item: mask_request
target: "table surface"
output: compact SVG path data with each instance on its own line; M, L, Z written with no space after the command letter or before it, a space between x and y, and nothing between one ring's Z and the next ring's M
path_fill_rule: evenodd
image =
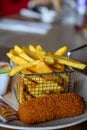
M67 25L62 25L58 23L54 23L56 24L53 24L53 28L49 33L45 35L41 35L28 33L18 32L14 32L6 30L0 30L0 61L8 61L9 63L9 60L6 55L6 54L10 49L14 47L15 44L20 45L28 46L30 44L35 44L33 45L41 44L45 50L54 52L55 51L60 47L64 45L66 45L68 46L70 50L82 45L86 44L87 42L87 40L83 35L81 31L76 31L74 27L75 26ZM74 53L73 53L72 57L76 59L77 59L82 62L87 63L87 53L86 49L84 50L78 51ZM86 130L87 128L87 122L85 122L78 125L72 127L61 129L62 130ZM20 18L23 20L25 19L23 18L21 18L18 14L17 16L13 16L12 18ZM10 130L12 129L2 128L0 126L0 130ZM87 74L87 69L81 72Z

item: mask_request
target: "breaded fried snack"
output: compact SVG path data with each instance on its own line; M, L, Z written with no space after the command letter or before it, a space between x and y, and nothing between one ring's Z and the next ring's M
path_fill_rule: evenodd
M83 97L80 96L74 93L65 93L63 94L53 94L37 98L25 101L25 102L20 104L19 107L18 113L19 119L23 122L27 124L32 124L48 121L60 118L75 116L83 113L84 111L85 103Z

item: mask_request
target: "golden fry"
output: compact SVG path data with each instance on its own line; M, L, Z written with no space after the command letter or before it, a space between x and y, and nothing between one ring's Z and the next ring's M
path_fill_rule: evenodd
M36 48L32 45L30 43L28 50L29 48L30 55L33 59L38 60L39 59L36 53Z
M36 49L35 48L32 44L29 44L29 49L30 51L35 53Z
M28 63L29 62L24 59L18 56L11 54L13 53L8 52L6 55L15 63L18 65L25 64L26 64Z
M44 59L43 60L49 65L51 65L55 63L55 61L53 57L51 56L44 56Z
M41 45L37 45L36 48L36 49L40 51L44 51L45 52L42 47Z
M64 56L68 51L68 47L66 46L64 46L60 48L54 53L55 55Z
M38 58L38 59L43 60L43 59L46 54L46 53L40 45L37 45L36 48L36 54Z
M25 53L26 54L33 59L36 60L36 56L33 56L36 54L29 49L29 48L22 46L22 48Z
M34 61L34 59L33 59L23 52L24 53L20 53L19 56L30 62Z
M65 57L56 55L51 55L55 58L56 62L57 62L61 64L62 64L73 67L74 68L81 69L85 69L86 68L86 64L80 62L72 59L70 58Z
M23 48L22 50L21 46L15 45L14 47L14 51L18 53L19 55L19 53L23 53Z
M36 50L36 54L38 59L43 60L43 59L45 55L46 54L42 51Z
M26 68L28 68L36 65L40 62L38 61L33 61L35 62L31 62L23 65L19 65L11 69L11 71L9 73L10 76L12 76L18 73L22 70Z
M13 49L12 48L9 52L9 53L14 55L17 56L19 54Z
M61 64L56 62L50 66L52 66L52 67L56 68L57 72L59 71L60 72L64 72L65 71L65 67L64 64ZM55 71L54 70L54 72L55 72Z
M27 69L24 69L20 71L22 72L20 73L25 74L34 74L32 72Z
M46 73L53 72L51 68L49 68L51 67L47 65L44 61L40 61L39 64L36 65L35 70L36 73Z
M23 49L22 48L22 47L15 45L14 49L16 53L17 51L18 55L19 56L30 62L34 61L34 59L33 59L25 53Z
M39 61L38 64L34 65L28 67L28 70L34 73L46 73L53 72L53 71L50 66L49 66L43 61L37 60Z

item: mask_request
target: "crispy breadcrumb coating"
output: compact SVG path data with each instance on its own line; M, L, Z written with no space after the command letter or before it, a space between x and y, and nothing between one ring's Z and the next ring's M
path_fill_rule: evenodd
M74 93L65 93L63 94L54 94L41 97L33 99L26 101L23 103L19 105L18 115L20 120L25 123L27 124L31 124L43 122L59 118L69 117L78 115L84 112L85 103L83 98L80 96Z

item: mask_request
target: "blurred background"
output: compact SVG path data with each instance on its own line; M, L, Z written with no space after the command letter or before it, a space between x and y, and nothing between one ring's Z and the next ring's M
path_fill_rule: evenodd
M40 0L1 0L0 3L0 17L4 17L9 16L14 14L18 14L18 13L27 17L36 18L36 19L42 18L41 21L47 21L43 15L44 19L42 17L41 14L42 16L45 12L45 15L48 14L48 16L47 15L46 19L49 19L47 18L50 17L54 18L56 17L49 16L49 13L49 12L46 11L56 11L50 13L52 15L52 13L58 17L57 21L58 20L60 20L62 23L67 24L73 24L81 26L85 26L83 25L86 24L86 19L87 7L86 9L87 5L87 0L42 0L44 1ZM50 20L48 22L50 22L54 22Z
M0 16L1 18L6 17L13 15L19 14L24 17L32 19L36 19L36 21L40 21L41 20L42 22L49 23L59 22L63 24L70 24L74 25L77 30L78 30L82 29L86 36L87 28L86 30L87 22L87 0L42 0L44 1L40 0L1 0L0 3Z

